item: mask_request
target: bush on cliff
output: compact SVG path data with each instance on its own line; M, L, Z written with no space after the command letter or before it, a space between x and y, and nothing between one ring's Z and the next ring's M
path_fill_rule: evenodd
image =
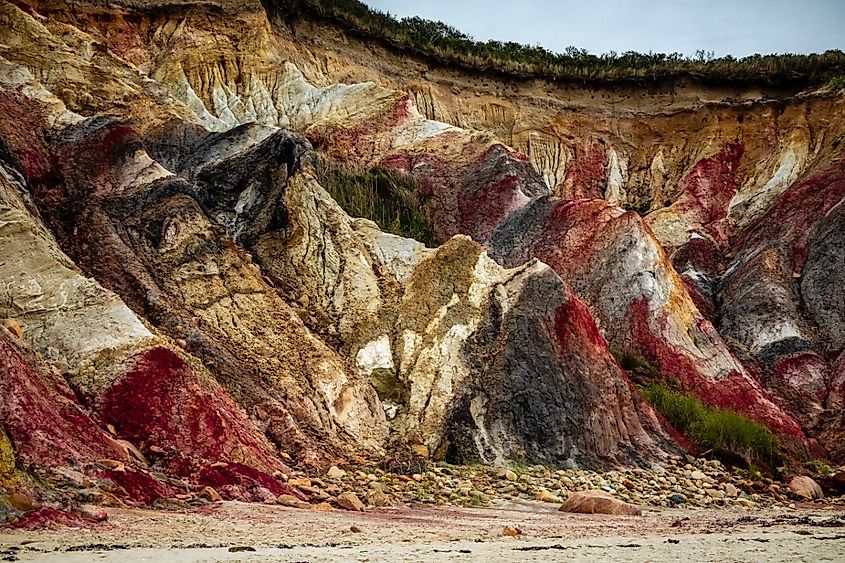
M663 384L653 383L641 388L643 394L649 401L676 429L684 434L700 449L723 449L738 453L750 460L759 460L768 463L774 459L779 449L779 439L762 424L755 422L745 416L732 411L714 408L704 404L700 399L670 389Z
M600 81L625 80L659 80L683 75L705 82L767 83L773 85L821 85L845 69L845 53L833 49L822 54L801 55L795 54L752 55L739 59L729 56L714 59L711 53L700 51L693 58L677 53L639 53L631 51L620 54L614 52L598 55L570 46L563 53L556 53L538 45L529 46L513 42L490 41L480 42L446 24L415 17L397 19L387 13L372 9L357 0L264 0L269 10L286 20L306 13L332 21L355 33L380 40L393 46L426 56L444 63L482 70L495 70L503 73L557 79Z
M362 217L374 221L384 231L419 241L432 248L438 245L434 232L433 218L425 197L420 192L420 187L416 179L407 174L376 167L368 170L362 170L327 159L320 159L317 169L318 181L351 217Z
M626 371L631 379L636 385L641 386L652 384L663 379L659 371L649 362L639 355L629 350L612 349L611 352L614 357L622 369Z

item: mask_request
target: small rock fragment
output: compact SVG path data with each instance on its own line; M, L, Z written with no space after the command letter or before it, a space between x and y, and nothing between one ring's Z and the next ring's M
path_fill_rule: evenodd
M51 363L52 366L59 375L67 375L69 372L69 365L66 359L62 358L62 359L55 361Z
M19 339L22 340L24 339L24 333L21 327L17 321L13 318L7 318L2 321L2 325L11 333Z
M127 455L144 464L145 465L149 465L149 463L139 449L130 442L126 440L120 439L116 439L117 444L125 451Z

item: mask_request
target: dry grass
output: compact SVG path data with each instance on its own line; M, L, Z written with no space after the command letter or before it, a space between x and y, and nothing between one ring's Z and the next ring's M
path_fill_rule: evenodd
M326 159L320 159L317 168L318 181L350 216L366 218L376 222L383 231L420 241L430 247L438 246L438 242L434 234L434 225L430 209L425 197L421 195L417 180L410 175L381 168L362 170Z

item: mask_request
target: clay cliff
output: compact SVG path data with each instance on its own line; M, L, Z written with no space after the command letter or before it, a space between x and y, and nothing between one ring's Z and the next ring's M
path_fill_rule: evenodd
M845 95L829 86L789 93L770 87L701 85L688 77L648 85L555 83L452 68L343 30L324 18L288 17L270 1L154 2L126 0L104 6L95 2L3 2L0 6L0 312L9 329L0 335L0 493L36 489L49 506L71 507L66 490L98 488L117 502L153 502L183 491L212 487L227 499L261 500L297 492L283 481L292 468L324 468L338 460L379 459L407 446L432 459L494 463L517 459L569 467L651 465L687 445L647 403L613 353L637 354L655 366L661 376L712 405L744 413L776 431L789 455L842 457L845 387L842 202L845 197ZM384 231L372 221L349 216L319 182L322 158L361 170L378 167L412 178L430 209L437 248Z

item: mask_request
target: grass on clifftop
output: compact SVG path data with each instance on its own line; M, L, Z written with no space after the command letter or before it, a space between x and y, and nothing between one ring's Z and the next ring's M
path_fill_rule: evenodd
M677 54L624 52L595 55L574 47L568 47L564 53L553 52L538 45L529 46L513 42L490 41L480 42L446 24L411 16L399 20L387 13L372 9L357 0L264 0L264 4L285 20L305 14L325 19L366 37L381 40L393 46L453 65L482 70L493 70L513 75L534 76L545 78L593 81L629 80L636 81L665 79L684 74L703 82L762 83L781 86L790 85L801 87L824 84L834 76L845 72L845 53L839 50L829 50L822 54L804 55L791 54L753 55L739 59L729 56L715 58L701 50L692 58Z
M318 181L330 194L348 215L373 220L383 231L401 236L414 239L431 248L439 245L434 233L434 224L430 208L425 197L421 194L418 181L410 175L377 167L367 170L361 170L326 159L320 159L317 168Z
M743 455L750 461L754 460L771 461L776 455L779 448L778 438L765 426L735 412L714 408L704 404L700 399L674 391L662 384L652 383L641 388L642 393L655 408L659 412L679 431L689 438L700 449L723 448Z

